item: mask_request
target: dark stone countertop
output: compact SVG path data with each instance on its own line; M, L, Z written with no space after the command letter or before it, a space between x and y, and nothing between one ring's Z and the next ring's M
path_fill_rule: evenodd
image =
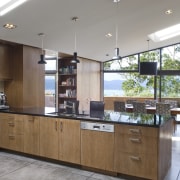
M58 113L55 108L11 108L4 110L0 110L0 112L7 113L18 114L29 115L38 116L42 116L56 118L73 119L78 120L91 121L95 122L94 121L103 123L120 124L136 125L152 127L158 127L162 126L165 122L173 118L170 117L172 116L165 116L150 114L140 114L124 112L115 112L111 110L105 110L103 118L98 118L90 117L89 115L79 114L80 115L70 114Z

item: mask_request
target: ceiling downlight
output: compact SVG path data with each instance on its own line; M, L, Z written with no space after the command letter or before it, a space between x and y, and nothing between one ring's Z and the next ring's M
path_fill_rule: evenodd
M3 25L4 28L9 29L14 29L18 26L10 23L7 23Z

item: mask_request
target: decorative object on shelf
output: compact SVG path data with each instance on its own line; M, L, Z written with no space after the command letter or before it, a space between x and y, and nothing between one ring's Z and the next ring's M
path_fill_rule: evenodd
M80 62L77 58L77 49L76 45L77 47L76 42L76 29L75 31L75 44L73 45L75 45L74 49L73 60L72 58L71 63L80 63ZM78 17L74 17L71 19L75 22L80 19Z
M116 35L115 44L115 56L112 57L112 60L120 60L121 58L121 56L119 54L119 49L117 43L118 45L118 5L120 1L121 0L113 0L113 2L117 4L116 13L117 13L116 22L116 26L115 31Z
M42 46L42 51L40 57L40 61L38 61L38 64L46 64L45 58L43 50L43 43L44 33L40 33L37 35L41 36L41 46L42 44L41 48Z

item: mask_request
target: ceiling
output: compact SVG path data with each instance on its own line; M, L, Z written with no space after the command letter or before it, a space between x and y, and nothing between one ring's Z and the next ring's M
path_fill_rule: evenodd
M69 54L73 54L75 47L75 32L76 32L78 56L100 61L110 60L114 54L115 42L115 29L118 17L118 46L122 57L128 55L148 50L147 35L161 29L175 24L180 23L180 0L120 0L118 7L118 15L117 17L117 4L112 2L114 0L28 0L27 2L0 18L0 39L37 47L41 47L41 37L37 35L40 33L44 33L44 49L47 49ZM152 49L180 42L180 36L158 43L150 41L149 44L149 49ZM16 29L10 30L3 28L4 23L12 23L18 26ZM164 12L168 9L173 10L173 14L167 16ZM80 19L75 22L71 20L75 15ZM108 33L113 33L111 38L104 37Z

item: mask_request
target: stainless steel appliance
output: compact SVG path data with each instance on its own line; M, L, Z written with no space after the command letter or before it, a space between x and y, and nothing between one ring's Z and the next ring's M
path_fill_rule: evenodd
M0 109L8 109L9 107L7 104L7 99L6 95L2 92L0 92Z
M98 131L110 132L114 132L114 125L110 124L97 123L87 122L81 122L81 129L91 130Z

